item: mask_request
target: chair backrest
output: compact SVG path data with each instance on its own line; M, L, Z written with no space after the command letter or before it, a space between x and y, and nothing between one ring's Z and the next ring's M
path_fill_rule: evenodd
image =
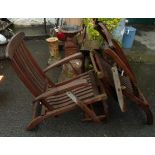
M12 37L7 46L6 51L6 55L11 59L11 63L14 69L19 77L26 86L34 96L38 96L39 95L46 90L46 88L48 84L48 79L45 74L36 62L29 51L26 47L24 40L25 35L23 32L19 32L14 36Z

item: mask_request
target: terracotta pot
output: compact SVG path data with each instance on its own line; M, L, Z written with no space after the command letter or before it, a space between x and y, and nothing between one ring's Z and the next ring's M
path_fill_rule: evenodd
M56 37L52 37L45 40L47 41L49 46L49 50L51 57L53 57L55 59L60 59L60 55L58 45L58 38Z

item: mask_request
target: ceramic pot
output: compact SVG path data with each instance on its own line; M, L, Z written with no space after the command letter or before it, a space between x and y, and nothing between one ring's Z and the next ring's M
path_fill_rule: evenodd
M51 57L53 57L55 59L60 59L60 55L58 45L58 38L56 37L52 37L45 40L48 42L49 50Z

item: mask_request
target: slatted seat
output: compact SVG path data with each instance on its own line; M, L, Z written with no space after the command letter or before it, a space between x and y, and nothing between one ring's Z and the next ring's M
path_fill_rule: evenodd
M98 94L99 94L98 89L92 82L92 78L94 78L93 75L94 77L94 73L95 72L92 71L88 72L81 74L79 78L82 79L86 79L88 81L88 85L86 86L79 87L72 90L72 91L75 95L76 96L82 101L88 99L90 99L94 97ZM66 106L66 105L70 105L75 103L66 95L66 92L63 93L57 94L53 96L48 97L46 100L54 109Z
M78 75L70 80L59 83L53 83L45 73L49 70L53 68L58 66L63 65L74 59L82 59L83 57L82 53L77 53L71 56L65 58L53 64L42 70L36 62L27 48L24 41L24 33L21 32L16 34L10 41L6 49L6 55L10 58L12 66L19 77L25 85L30 91L34 97L33 103L33 118L27 128L30 131L47 118L56 116L61 114L72 110L79 107L81 109L82 109L87 116L87 120L92 120L96 122L100 122L100 120L105 116L97 116L95 112L89 105L93 104L100 101L103 102L106 100L106 95L104 91L100 91L98 88L97 79L96 81L94 70Z

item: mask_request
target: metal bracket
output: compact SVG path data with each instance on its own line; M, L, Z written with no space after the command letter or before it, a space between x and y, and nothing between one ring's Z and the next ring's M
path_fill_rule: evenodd
M121 88L121 84L118 71L117 66L114 66L110 69L112 70L114 83L117 96L120 108L122 112L125 112L126 110L126 105L125 105L123 96L122 92L122 88L124 89L122 86Z
M76 96L70 91L69 91L65 93L67 94L66 95L70 98L76 103L78 103L78 100Z

